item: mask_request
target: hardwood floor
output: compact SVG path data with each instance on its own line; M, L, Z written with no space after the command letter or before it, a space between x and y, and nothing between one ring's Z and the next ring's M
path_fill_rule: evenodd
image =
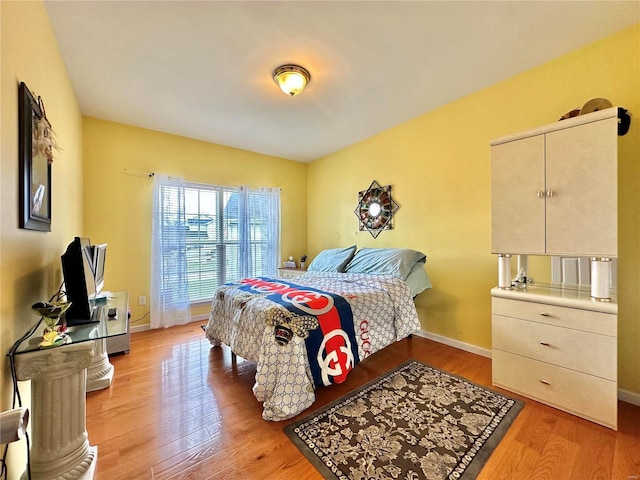
M115 370L113 385L109 389L88 393L87 398L87 428L91 445L98 445L96 480L144 479L163 480L174 479L321 479L320 475L282 432L285 422L266 422L261 417L262 408L251 393L256 366L238 357L234 363L227 347L211 348L198 322L183 326L137 333L132 336L131 353L110 357ZM619 401L619 432L614 431L524 398L526 405L488 461L477 479L640 480L640 407ZM415 336L395 344L361 362L344 384L318 389L314 409L332 401L410 358L414 358L491 388L491 360Z

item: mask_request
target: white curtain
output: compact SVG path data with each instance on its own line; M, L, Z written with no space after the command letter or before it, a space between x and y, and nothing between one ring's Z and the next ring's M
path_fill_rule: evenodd
M261 188L259 193L263 200L260 204L262 210L259 214L260 218L268 218L266 231L267 239L267 253L266 257L267 261L266 268L268 275L274 276L277 274L277 270L281 256L280 255L281 212L280 193L280 188Z
M154 177L154 189L152 231L150 320L151 328L158 328L187 323L191 320L188 286L186 252L187 254L186 237L187 225L185 211L184 180L156 173Z
M280 188L262 188L254 190L241 186L238 193L239 243L239 254L240 278L252 277L258 275L276 276L280 254Z
M252 277L251 270L252 259L251 244L251 229L250 206L250 192L247 187L241 186L238 192L238 241L239 245L238 254L238 268L239 278L245 278Z

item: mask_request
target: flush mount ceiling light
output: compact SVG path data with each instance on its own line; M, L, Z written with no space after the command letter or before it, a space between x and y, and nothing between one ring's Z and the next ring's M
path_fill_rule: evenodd
M291 96L295 96L302 92L311 78L309 72L304 68L297 65L287 64L289 65L283 65L275 69L273 73L273 78L276 83L285 94Z

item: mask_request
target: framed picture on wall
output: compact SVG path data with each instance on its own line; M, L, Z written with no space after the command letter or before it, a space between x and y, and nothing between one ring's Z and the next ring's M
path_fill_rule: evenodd
M42 106L42 102L36 100L25 84L21 82L19 88L19 214L19 228L42 231L51 231L51 172L52 150L55 146L51 126L46 118Z

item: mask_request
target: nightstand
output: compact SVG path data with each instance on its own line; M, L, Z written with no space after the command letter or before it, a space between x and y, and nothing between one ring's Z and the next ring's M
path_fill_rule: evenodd
M307 268L301 269L303 268L286 268L282 267L284 268L278 268L278 277L282 278L291 279L301 275L307 272Z

